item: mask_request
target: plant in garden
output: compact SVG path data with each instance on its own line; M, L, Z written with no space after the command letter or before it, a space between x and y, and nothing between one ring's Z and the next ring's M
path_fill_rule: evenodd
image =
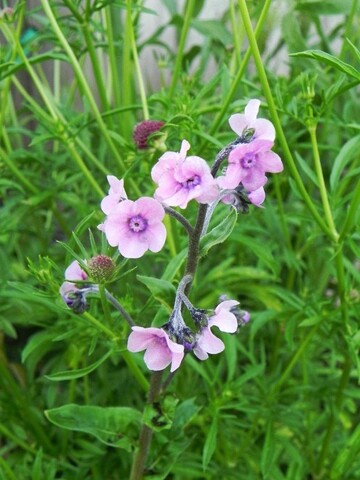
M358 0L281 2L276 0L215 2L190 0L185 2L44 0L20 1L3 0L0 15L0 479L120 480L134 478L214 479L345 480L360 478L358 384L360 376L359 302L359 144Z

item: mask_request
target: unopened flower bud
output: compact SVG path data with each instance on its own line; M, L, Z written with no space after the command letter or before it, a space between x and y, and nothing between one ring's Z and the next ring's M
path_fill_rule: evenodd
M95 282L100 283L105 282L103 281L109 280L113 273L115 268L115 264L111 258L105 255L96 255L89 260L87 266L88 266L88 270L91 276Z
M206 310L198 308L193 308L189 310L190 313L192 318L197 326L206 326L208 323L208 318L206 314L205 313Z
M147 149L149 146L148 139L150 135L160 130L164 123L163 121L151 120L144 120L136 125L133 132L133 139L138 149Z
M14 9L10 7L6 7L0 10L0 19L4 18L7 20L12 20L12 18L14 14Z
M75 313L78 314L82 314L87 308L87 304L85 292L81 290L73 290L66 294L63 298L68 307Z

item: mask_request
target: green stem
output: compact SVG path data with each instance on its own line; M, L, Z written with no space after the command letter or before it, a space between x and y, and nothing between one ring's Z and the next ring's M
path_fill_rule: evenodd
M324 233L334 240L333 233L326 224L316 209L303 183L290 150L287 140L280 121L267 77L255 35L252 28L251 21L245 0L238 0L238 4L243 22L247 35L259 77L268 105L269 109L276 131L287 165L301 195L309 211L312 215L317 223Z
M111 90L113 93L116 107L120 107L121 103L120 87L118 71L118 61L116 57L115 41L114 36L112 18L112 6L111 4L105 7L106 29L108 41L108 49L109 63L111 75Z
M142 390L147 393L149 390L149 383L137 365L134 361L133 355L128 352L127 350L120 351L122 356L130 371L134 378L138 383Z
M339 56L340 59L343 59L345 51L348 46L347 40L351 35L353 28L353 24L354 18L357 13L358 5L358 0L352 0L352 3L351 10L347 19L346 22L345 30L343 36L343 41L341 50Z
M326 458L330 445L333 434L338 416L342 403L344 390L348 383L350 375L352 362L350 356L346 355L343 367L342 375L340 381L336 396L334 406L336 411L332 411L330 419L327 430L325 434L321 450L317 464L316 473L317 471L319 477L322 472L324 462Z
M99 195L100 198L104 197L105 194L94 178L91 173L87 168L77 150L72 140L66 141L66 145L72 156L89 183Z
M144 423L143 422L142 426L139 439L139 445L137 450L135 454L129 479L130 480L141 480L143 476L145 465L146 460L150 446L153 430ZM151 379L150 388L147 401L148 406L152 405L159 395L161 389L162 371L158 372L153 372Z
M340 233L339 241L342 241L353 227L356 220L358 218L360 201L360 181L358 181L355 190L355 192L351 201L350 207L348 209L346 217Z
M106 298L123 317L127 322L130 327L135 326L135 323L130 315L118 301L108 290L104 289L104 293Z
M86 97L97 121L99 128L113 155L122 171L122 172L126 172L126 167L119 153L112 140L94 99L90 88L79 63L72 49L60 28L49 2L45 0L40 0L45 13L58 39L65 51L73 68L76 77L83 93ZM132 179L128 179L130 183L134 183Z
M106 290L104 285L99 283L98 288L99 286L99 291L101 303L103 309L104 317L106 324L111 326L113 325L113 321L112 319L108 301L106 297Z
M229 9L233 41L234 49L233 58L232 56L233 63L233 67L237 72L241 56L241 49L240 32L238 19L236 18L235 5L235 0L231 0L230 3L230 9ZM231 69L231 73L233 73L232 71Z
M55 106L51 100L51 96L47 90L45 85L41 82L38 76L33 68L24 52L19 40L16 34L5 24L1 26L6 38L10 43L14 44L16 53L19 55L25 66L40 95L53 120L57 120L58 116L55 110Z
M107 98L106 91L103 79L104 76L101 70L94 46L93 39L89 28L89 24L87 22L82 24L82 29L84 37L88 51L94 74L95 80L99 94L101 103L103 110L109 110L109 103Z
M4 162L5 164L16 178L18 179L21 184L25 186L27 190L28 190L32 193L35 194L39 193L37 188L26 178L18 168L12 161L8 156L8 155L4 150L0 149L0 157Z
M176 59L173 73L172 78L169 89L169 98L171 102L175 91L176 85L182 69L182 64L184 53L185 45L190 24L192 17L193 12L195 5L195 0L188 0L186 4L185 10L184 21L182 28L181 33L179 44L177 51Z
M129 24L129 31L131 47L134 61L140 95L143 110L143 114L144 120L149 120L149 113L145 88L144 82L140 66L135 36L132 20ZM131 0L128 0L129 9L131 5Z
M236 75L230 87L229 91L227 95L222 103L222 107L220 111L217 115L211 128L209 134L212 135L216 132L225 115L228 111L229 106L235 94L250 58L251 54L251 49L250 45L246 52L240 65ZM257 38L259 34L262 30L271 4L271 0L265 0L257 25L255 29L255 38Z
M0 139L3 138L6 147L9 154L11 150L10 142L6 132L5 127L6 113L9 107L9 101L11 98L11 76L7 76L2 82L2 85L0 91ZM18 39L23 26L24 14L24 8L19 8L18 14L17 27L15 31L15 35ZM12 48L10 58L10 62L14 62L16 58L17 53L16 48ZM17 123L18 122L13 122L13 125ZM15 111L15 109L12 110Z
M340 236L339 235L335 226L328 197L324 178L322 168L318 146L316 134L316 126L314 122L310 119L311 124L307 126L310 135L313 155L315 170L317 177L319 185L320 194L324 211L325 219L331 233L331 238L336 244Z
M126 106L133 103L132 76L131 47L130 34L132 27L131 1L127 0L127 5L124 22L124 30L122 48L122 77L121 82L122 102L124 106ZM130 128L132 117L129 112L124 112L119 127L125 137L130 137L131 133L131 128Z
M273 388L274 392L278 392L283 383L284 383L293 369L295 365L304 352L317 330L319 326L319 323L311 329L302 341L296 352L295 352L285 370L282 374L280 378L276 383Z
M103 196L104 194L89 170L86 167L76 149L66 136L66 124L64 119L60 116L57 122L63 133L59 133L59 136L72 155L75 161L79 166L84 175L89 181L89 182L93 187L96 185L95 189ZM53 122L52 118L46 113L28 93L26 90L17 79L16 77L13 77L13 83L17 89L30 105L34 111L36 111L43 120L45 124L51 125ZM105 175L108 171L103 167L78 137L75 137L75 144L81 148Z
M88 312L84 312L83 315L86 320L90 323L97 329L102 332L111 340L116 343L117 343L119 339L117 335L109 328L100 321L98 320L92 315Z

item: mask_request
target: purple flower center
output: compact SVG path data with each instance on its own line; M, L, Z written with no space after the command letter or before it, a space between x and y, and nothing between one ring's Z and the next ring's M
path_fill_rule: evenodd
M254 167L256 164L256 156L254 153L250 152L248 154L247 152L241 160L241 166L246 169L248 169Z
M194 175L194 176L188 179L184 182L182 184L183 187L189 190L192 189L201 183L201 177L198 175Z
M148 224L147 220L140 215L136 215L136 216L130 218L128 222L129 227L133 232L138 233L143 231L147 228Z

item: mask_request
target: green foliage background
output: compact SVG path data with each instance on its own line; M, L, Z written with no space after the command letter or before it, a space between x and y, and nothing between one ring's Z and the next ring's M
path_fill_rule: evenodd
M116 312L105 311L96 299L85 315L75 315L62 304L58 291L73 250L82 259L101 252L116 258L119 269L109 288L141 326L165 322L175 294L168 282L175 285L181 277L187 237L173 219L167 223L169 242L158 255L148 253L141 261L123 261L107 246L96 227L102 220L99 203L107 188L106 174L124 177L129 198L154 194L149 172L162 152L156 147L138 152L132 141L133 125L147 117L165 121L166 149L177 151L184 137L192 144L191 152L212 162L220 148L235 139L226 122L230 114L242 112L249 99L262 98L261 116L271 119L278 128L275 149L283 159L286 171L268 180L265 207L241 216L228 240L213 247L202 261L190 296L194 305L212 309L221 293L237 299L252 315L251 323L236 336L224 336L226 351L202 363L188 356L170 384L167 395L155 411L145 410L144 417L156 430L147 466L148 479L337 479L354 480L360 477L359 382L360 249L359 244L360 161L359 54L359 1L309 0L250 2L230 0L222 18L203 20L208 1L158 0L158 8L151 9L145 0L42 1L32 10L23 2L13 2L14 13L1 16L0 84L0 479L120 480L128 476L143 409L146 383L131 368L126 347L128 328ZM146 64L136 64L143 50L155 48L160 85L156 90L147 76ZM146 18L166 10L170 19L147 37ZM261 61L257 57L243 17L247 5L256 35ZM176 36L177 48L172 48L161 35L168 30ZM141 354L134 357L137 370L148 376ZM202 40L191 46L187 38L195 30ZM189 206L185 214L193 222L197 206ZM215 220L220 221L227 212L224 206ZM282 33L274 44L274 32ZM215 73L207 73L211 63Z

